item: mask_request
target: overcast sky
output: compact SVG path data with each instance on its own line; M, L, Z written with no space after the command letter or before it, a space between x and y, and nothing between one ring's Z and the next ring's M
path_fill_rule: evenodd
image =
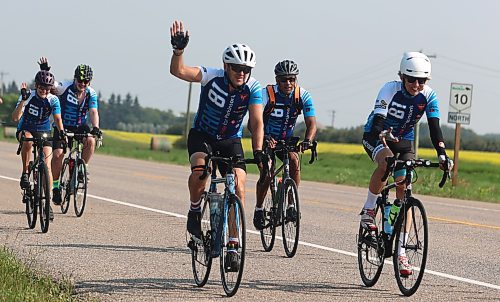
M423 51L429 55L437 55L432 59L433 77L429 84L439 95L442 124L446 124L450 95L450 82L473 83L472 113L469 128L480 134L500 132L500 102L495 95L500 83L500 43L498 31L500 27L500 1L447 1L306 1L302 0L244 1L136 1L96 0L74 1L50 0L15 1L1 0L1 19L0 72L4 72L4 82L31 81L38 68L36 61L42 55L48 57L57 80L70 79L77 64L82 63L91 65L95 71L92 85L106 99L114 92L123 96L127 93L137 96L143 106L171 109L178 113L186 110L188 84L170 75L169 68L171 52L169 28L174 19L183 20L192 35L185 53L185 63L194 66L222 67L221 52L231 43L247 43L257 54L257 65L252 75L264 85L274 82L273 68L278 61L289 58L297 62L300 70L299 84L311 92L319 122L330 126L334 109L334 127L349 127L364 124L380 88L385 82L396 79L400 59L404 51ZM191 110L196 110L198 104L199 84L194 86Z

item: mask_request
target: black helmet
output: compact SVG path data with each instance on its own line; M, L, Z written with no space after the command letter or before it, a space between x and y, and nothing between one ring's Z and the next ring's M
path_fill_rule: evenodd
M276 76L297 75L299 74L299 70L297 65L294 61L290 60L285 60L276 64L274 71Z
M81 64L77 66L75 70L74 78L78 80L83 81L83 80L88 81L92 80L93 74L93 72L90 66L89 65Z
M42 70L38 72L35 77L35 82L38 86L39 85L53 86L55 81L54 76L53 74L48 71L44 70Z

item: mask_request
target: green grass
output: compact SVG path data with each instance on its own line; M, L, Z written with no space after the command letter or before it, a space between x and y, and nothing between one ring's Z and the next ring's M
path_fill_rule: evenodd
M477 200L500 203L500 165L489 162L480 162L476 160L469 160L461 159L459 165L458 186L452 188L450 180L442 189L437 186L442 176L440 169L419 169L417 172L419 179L413 187L415 193L422 194L462 199ZM349 185L363 187L367 187L370 178L375 166L364 153L352 154L329 152L319 153L319 160L312 165L308 165L309 153L303 155L302 173L302 179L323 182ZM103 147L98 150L98 154L105 154L183 165L188 166L188 157L187 150L173 148L170 152L152 151L147 140L138 141L124 140L119 139L119 136L105 135ZM248 165L248 173L258 173L255 165ZM246 156L251 158L251 153L247 152Z
M443 173L438 169L417 169L418 181L413 187L414 193L462 199L478 200L499 203L500 199L499 185L500 181L500 165L488 163L480 163L473 161L461 160L459 171L459 186L451 187L451 179L442 189L437 186ZM302 162L302 170L301 175L303 180L307 180L348 185L362 187L367 187L372 173L375 168L375 164L371 162L366 154L344 154L329 152L320 154L318 161L311 165L308 165L309 153L304 154ZM104 146L97 151L101 154L106 154L184 165L188 165L188 155L185 149L174 149L170 152L150 151L148 143L126 141L107 136L104 141ZM248 165L248 173L257 173L256 165ZM251 152L246 152L246 158L251 157Z
M61 281L57 282L46 276L26 266L17 260L11 252L3 247L0 251L0 301L20 301L24 302L35 301L78 301L72 295L73 291L73 287L71 283L66 281Z

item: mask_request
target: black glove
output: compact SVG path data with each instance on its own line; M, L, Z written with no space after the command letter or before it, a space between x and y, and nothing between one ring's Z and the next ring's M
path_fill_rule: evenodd
M50 71L51 68L48 64L48 62L42 62L44 63L39 63L40 69L41 70Z
M66 132L63 128L62 130L59 130L59 139L61 140L65 140L66 138Z
M25 101L29 98L30 94L30 90L29 92L26 88L22 88L21 91L21 98L24 102Z
M182 31L178 31L174 36L171 36L171 42L173 49L178 50L183 50L187 45L189 41L189 36L183 32Z
M301 152L302 152L309 149L310 148L312 144L310 140L308 139L304 139L300 144L300 146L299 147Z
M102 135L102 131L97 127L92 127L94 128L90 131L90 135L91 134L97 137L98 138L100 138Z
M257 164L266 163L267 159L267 157L265 153L261 150L256 150L253 152L254 158Z

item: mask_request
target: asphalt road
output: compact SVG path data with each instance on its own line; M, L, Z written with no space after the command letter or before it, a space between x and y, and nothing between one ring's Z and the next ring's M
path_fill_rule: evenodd
M186 180L189 172L187 167L96 155L90 166L91 178L87 207L83 216L77 219L72 208L65 216L56 208L55 218L47 234L42 234L38 225L34 230L28 229L18 182L20 174L20 157L14 155L17 145L0 142L0 245L11 248L30 265L48 272L56 278L65 278L74 281L78 295L96 297L104 301L209 301L224 297L216 259L209 282L204 288L197 288L193 281L189 250L186 246L185 228L188 199ZM356 256L356 237L359 221L358 214L365 198L366 189L302 181L300 188L302 219L301 242L296 256L291 259L285 258L281 241L277 241L272 253L263 252L258 234L251 225L256 177L250 175L247 184L247 259L241 287L235 297L239 301L343 301L382 300L401 297L394 278L392 265L386 265L378 283L372 288L362 287L359 275ZM428 264L421 286L415 295L406 299L413 301L500 301L500 205L487 203L422 196L417 196L424 201L430 222Z

